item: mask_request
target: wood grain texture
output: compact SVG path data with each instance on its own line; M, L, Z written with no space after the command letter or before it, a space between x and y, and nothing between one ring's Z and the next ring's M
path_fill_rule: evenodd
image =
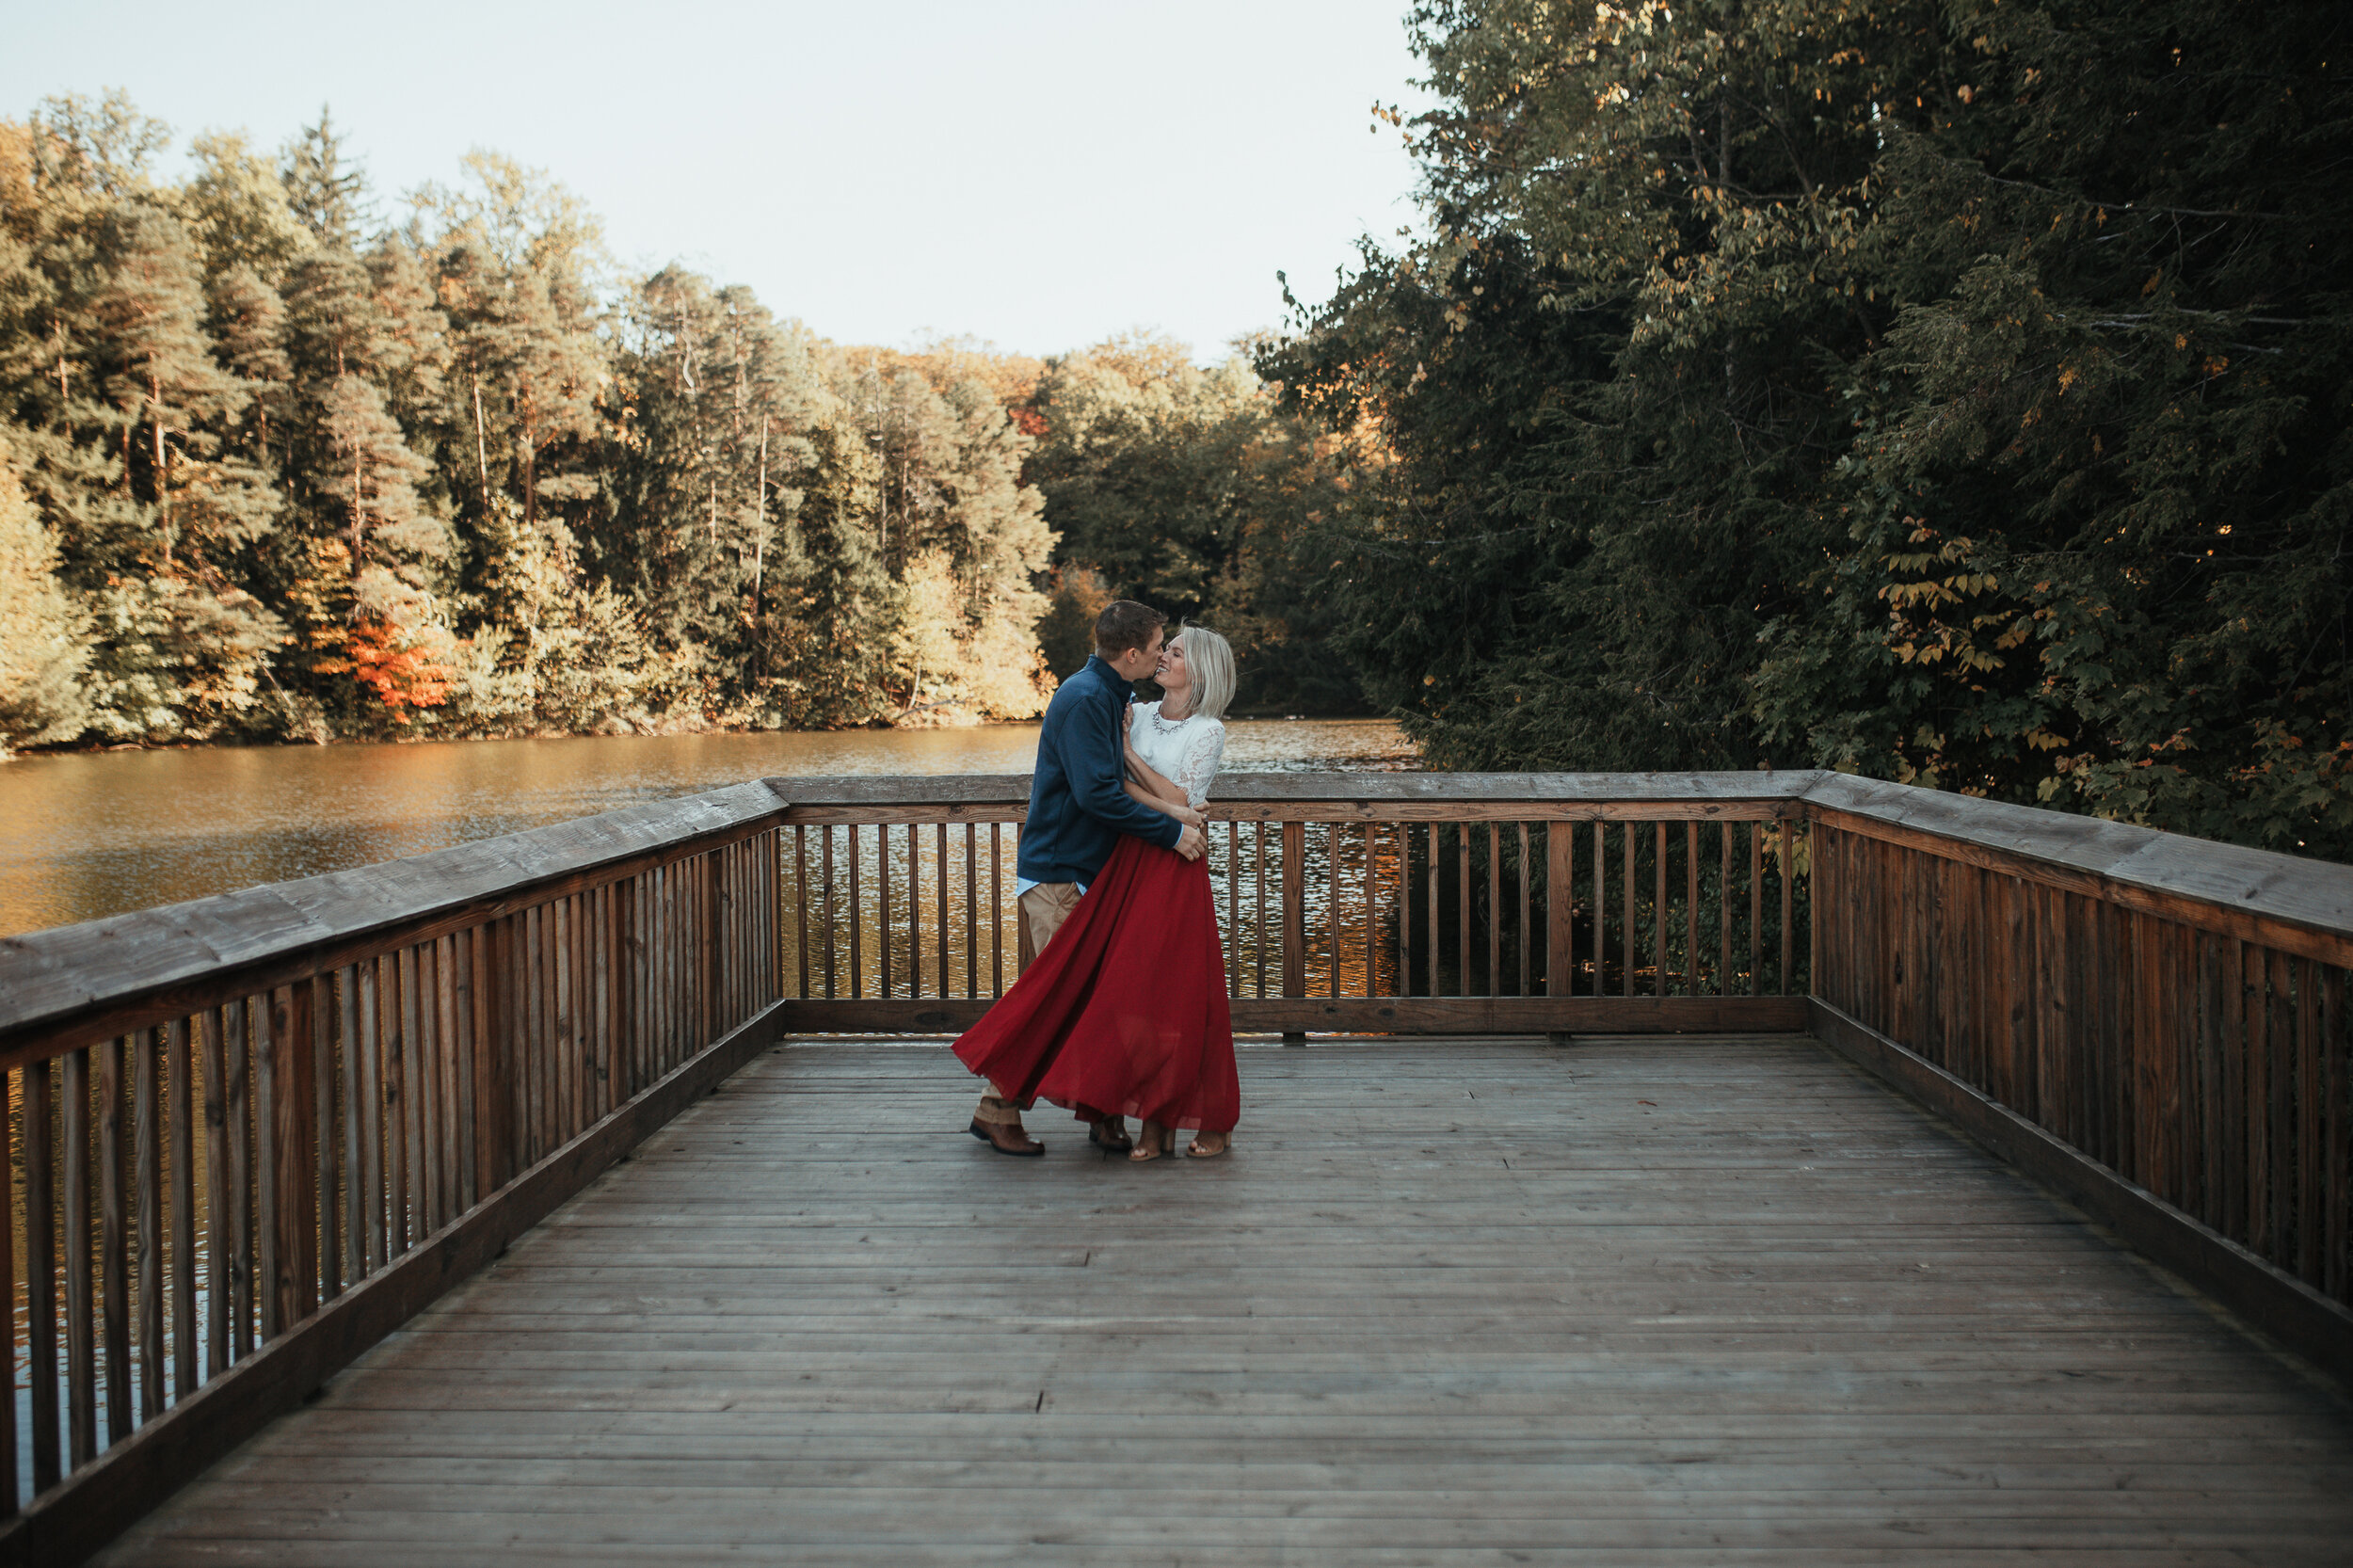
M1047 1159L1005 1161L963 1135L969 1083L938 1048L801 1045L766 1052L481 1272L220 1464L101 1558L103 1563L1042 1563L1755 1565L2338 1563L2353 1528L2353 1426L2343 1404L2040 1191L1810 1041L1654 1045L1594 1039L1569 1048L1465 1040L1440 1053L1372 1044L1243 1053L1245 1116L1227 1160L1134 1166L1092 1156L1076 1123L1038 1119Z
M2066 1195L2140 1250L2338 1378L2353 1381L2353 1311L2178 1208L2160 1193L2122 1176L1947 1071L1817 1000L1813 1006L1814 1032L1834 1048L1952 1122L2002 1159Z

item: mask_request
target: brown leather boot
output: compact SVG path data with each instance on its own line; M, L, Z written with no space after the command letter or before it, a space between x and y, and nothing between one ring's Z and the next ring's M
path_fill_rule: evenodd
M987 1143L1000 1154L1026 1158L1042 1157L1045 1151L1043 1143L1029 1137L1022 1127L1018 1109L1010 1102L994 1096L984 1095L977 1108L968 1129L973 1137Z

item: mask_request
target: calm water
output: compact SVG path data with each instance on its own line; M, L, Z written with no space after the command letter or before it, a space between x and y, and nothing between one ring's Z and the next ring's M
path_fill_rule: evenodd
M616 808L772 776L990 774L1030 771L1038 731L1032 724L959 729L586 738L365 746L222 748L33 757L0 764L0 934L14 934L403 856ZM1413 749L1388 721L1238 721L1230 727L1225 766L1235 771L1412 767Z

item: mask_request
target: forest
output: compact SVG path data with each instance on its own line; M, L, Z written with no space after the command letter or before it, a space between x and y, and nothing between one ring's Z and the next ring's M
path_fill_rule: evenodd
M1092 608L1119 594L1218 624L1242 654L1241 712L1395 713L1436 767L1623 769L1828 767L2353 861L2353 103L2345 85L2353 10L2318 0L1419 0L1405 15L1430 106L1374 110L1419 162L1418 224L1363 241L1327 299L1270 298L1284 323L1210 363L1146 331L1037 360L955 339L911 350L833 344L735 286L677 268L633 277L605 256L595 216L549 175L478 153L452 186L376 192L326 116L272 152L217 131L194 136L177 179L156 175L173 135L123 99L55 98L0 130L0 746L940 723L1032 716L1083 653Z
M953 340L909 351L833 344L735 286L675 267L632 277L611 263L593 213L545 173L476 152L455 185L376 192L328 114L271 152L234 134L197 135L176 182L156 175L174 133L120 95L55 98L0 131L0 747L243 743L938 723L1033 716L1087 650L1092 612L1118 593L1221 621L1241 648L1258 704L1362 705L1354 688L1289 673L1314 629L1278 608L1301 601L1280 544L1337 472L1312 424L1284 412L1239 352L1213 366L1146 332L1042 360Z
M1416 147L1428 232L1372 241L1329 303L1303 306L1256 360L1286 408L1343 437L1345 516L1319 536L1337 650L1442 767L1621 769L1825 767L2353 861L2353 8L2297 0L1687 0L1560 7L1539 0L1423 0L1409 16L1433 106L1382 114Z

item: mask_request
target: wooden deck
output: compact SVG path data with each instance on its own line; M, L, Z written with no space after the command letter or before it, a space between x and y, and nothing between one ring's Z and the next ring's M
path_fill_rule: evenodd
M1059 1114L1040 1114L1048 1158L1009 1161L960 1134L972 1089L936 1046L795 1045L767 1052L466 1284L187 1489L99 1560L118 1564L783 1563L1866 1563L2342 1564L2353 1556L2353 1409L2165 1276L1810 1040L1425 1042L1249 1048L1238 1153L1221 1163L1105 1164Z

